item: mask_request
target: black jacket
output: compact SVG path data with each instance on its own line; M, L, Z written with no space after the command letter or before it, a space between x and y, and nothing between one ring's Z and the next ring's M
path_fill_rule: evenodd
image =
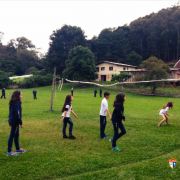
M123 107L122 103L117 103L117 104L114 109L112 116L112 120L119 121L125 120L125 116L123 115L124 111L124 107Z
M33 94L36 95L37 91L33 90Z
M2 89L2 94L5 94L5 89Z
M22 116L21 114L22 110L20 102L16 102L15 104L11 106L10 104L9 109L9 119L8 121L10 125L20 125L18 124L22 125Z

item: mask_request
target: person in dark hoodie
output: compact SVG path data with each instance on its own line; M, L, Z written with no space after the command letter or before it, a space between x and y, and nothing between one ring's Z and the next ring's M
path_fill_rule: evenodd
M122 122L123 119L125 122L125 117L123 113L124 113L124 108L123 104L126 98L124 93L118 93L116 96L113 106L114 106L114 110L112 116L112 122L114 130L114 135L112 139L110 140L112 144L112 150L119 151L121 151L121 149L116 146L116 142L120 137L126 133L125 127L124 126ZM120 131L122 132L118 133L118 129L122 130Z
M24 153L27 151L22 148L20 148L19 143L19 125L21 128L23 127L22 122L22 117L21 113L22 111L21 104L22 92L20 91L14 91L9 102L9 119L8 121L11 128L10 134L8 142L8 151L6 155L9 156L17 156L19 152L20 153ZM12 152L12 146L13 140L14 140L16 148L16 152Z
M102 97L102 89L100 87L99 94L100 92L100 97Z
M6 99L5 94L5 88L2 89L2 93L1 100L4 95L4 99Z
M96 97L97 91L98 90L94 89L94 97Z
M34 100L37 99L36 94L37 93L36 89L33 90Z

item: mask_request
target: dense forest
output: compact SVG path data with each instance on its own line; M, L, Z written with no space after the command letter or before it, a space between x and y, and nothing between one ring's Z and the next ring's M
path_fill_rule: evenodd
M55 65L57 68L57 73L61 75L65 67L66 61L68 58L69 51L73 48L78 46L87 47L91 50L94 55L95 64L105 60L108 61L119 62L139 66L143 60L147 59L151 56L155 56L167 63L170 62L179 60L180 56L180 5L169 8L160 10L158 13L153 13L144 17L136 19L128 25L120 26L116 28L108 28L101 31L98 37L94 36L91 40L87 40L84 32L80 27L64 25L61 29L55 30L50 36L49 50L42 58L38 54L38 50L29 40L24 37L17 38L16 40L12 39L7 45L2 45L1 40L4 34L0 31L0 71L8 72L11 75L20 75L29 73L33 70L40 70L45 69L46 73L51 73Z

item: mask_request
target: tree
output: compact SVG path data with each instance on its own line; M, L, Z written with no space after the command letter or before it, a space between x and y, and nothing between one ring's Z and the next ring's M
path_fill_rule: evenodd
M125 63L126 55L127 57L128 44L128 40L127 35L129 31L129 28L125 26L126 27L111 28L107 28L102 30L99 35L98 37L93 37L91 41L91 49L95 57L96 61L96 63L106 60L109 61Z
M17 37L15 44L17 49L22 49L20 50L27 49L36 49L36 46L34 44L33 45L31 41L24 37L19 37L18 39Z
M132 77L132 75L127 73L121 73L117 75L115 75L113 76L111 81L115 81L116 80L120 82L123 82Z
M84 32L80 27L64 25L62 28L55 31L54 30L51 36L50 37L50 41L51 39L49 50L46 57L45 61L45 65L48 72L54 71L53 70L56 65L57 73L58 74L62 74L62 72L65 68L65 62L68 58L68 54L71 49L79 45L84 46L86 46L86 42Z
M66 62L66 68L63 72L63 75L65 78L77 80L88 80L90 81L95 79L98 77L96 73L96 69L94 60L94 56L90 49L86 47L78 46L70 50L67 61Z
M2 88L6 87L10 84L11 80L9 78L7 73L3 71L0 71L0 88Z
M140 64L141 62L141 56L134 51L133 51L130 53L129 54L127 57L127 59L126 63L131 65L135 65L135 66Z
M142 79L143 80L148 80L146 81L154 80L158 80L165 79L170 75L168 74L169 70L170 70L168 65L163 62L163 61L159 59L154 56L151 56L140 65L141 68L146 68L147 72L146 75L142 76L141 75ZM160 84L159 82L152 82L151 85L152 94L154 94L156 89Z
M25 74L28 69L28 68L32 67L36 67L36 65L38 61L38 57L35 51L31 50L24 49L21 49L17 50L15 54L16 62L16 67L15 74L20 75Z

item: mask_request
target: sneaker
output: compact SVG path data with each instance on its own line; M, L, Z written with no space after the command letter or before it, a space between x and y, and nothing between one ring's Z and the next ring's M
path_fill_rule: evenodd
M67 135L65 136L62 137L64 138L69 138Z
M113 147L112 150L119 151L121 151L121 149L117 147Z
M104 139L109 139L109 137L107 136L105 136Z
M16 150L16 153L25 153L27 151L22 148L18 149L20 150Z
M14 152L10 151L12 152L7 152L7 154L5 155L10 156L18 156L18 154Z
M161 124L158 124L158 126L161 126Z
M70 134L69 139L76 139L76 137L72 135L71 136Z

